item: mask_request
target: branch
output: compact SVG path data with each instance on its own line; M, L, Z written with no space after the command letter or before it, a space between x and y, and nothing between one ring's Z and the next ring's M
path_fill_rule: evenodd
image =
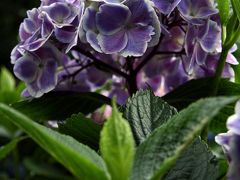
M97 58L89 52L86 51L80 48L76 47L75 46L75 50L86 56L91 59L92 59L96 67L99 66L103 67L125 78L128 78L128 75L120 70L106 63L105 63Z

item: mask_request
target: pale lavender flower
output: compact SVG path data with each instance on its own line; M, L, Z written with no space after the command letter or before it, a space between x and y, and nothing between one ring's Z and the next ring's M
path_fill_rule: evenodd
M229 117L227 123L227 127L229 130L229 132L227 133L220 134L217 136L216 137L216 142L221 145L222 145L224 149L228 156L230 162L228 174L227 176L229 180L238 180L240 176L240 101L238 101L235 108L235 114Z

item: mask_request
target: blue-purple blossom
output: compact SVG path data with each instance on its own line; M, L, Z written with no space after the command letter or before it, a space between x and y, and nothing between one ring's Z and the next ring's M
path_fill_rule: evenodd
M229 180L238 180L240 176L240 101L238 101L235 107L235 114L229 117L227 123L227 128L230 130L226 133L223 133L216 136L216 142L221 145L222 145L224 149L228 156L230 163L228 174L228 176L227 174Z
M158 8L160 12L167 15L171 13L177 6L180 2L182 0L152 0L157 8Z
M20 40L20 44L19 46L23 49L30 51L34 51L38 49L45 44L53 33L53 28L54 28L49 19L47 16L42 15L39 9L35 8L27 12L28 17L23 21L23 22L20 26L19 32Z
M196 26L189 24L188 27L185 39L185 48L186 54L189 59L185 61L184 60L187 72L191 72L194 65L196 63L199 65L204 65L208 54L211 54L216 53L216 49L220 42L221 36L221 30L217 23L211 20L207 20L203 25Z
M27 89L24 94L38 97L52 90L81 92L96 91L110 97L116 95L118 103L123 104L133 91L130 90L131 86L128 77L134 76L132 83L135 83L136 90L151 87L156 94L161 96L189 80L214 75L221 52L221 35L220 20L212 0L195 1L191 0L94 0L90 1L78 0L41 0L41 6L27 12L27 17L21 25L19 30L20 42L13 50L11 56L11 61L14 65L14 71L17 77L27 83ZM230 78L235 76L231 66L239 63L232 54L233 48L228 56L222 76ZM137 68L143 63L141 68Z
M67 44L66 51L70 50L71 48L77 44L78 40L79 29L81 24L83 12L84 12L84 2L81 0L54 0L56 1L50 0L42 0L42 3L39 9L43 16L46 16L54 27L54 34L56 39L60 42L64 44Z
M68 51L77 44L78 40L79 29L81 22L82 16L84 9L84 5L83 1L77 0L42 0L41 6L32 10L27 12L28 17L26 18L20 26L19 34L21 42L20 48L30 51L34 51L40 48L45 43L50 40L57 40L56 45L57 46Z
M146 52L147 48L156 45L158 41L160 34L160 25L156 14L154 10L149 1L145 0L130 0L132 1L127 1L121 4L117 3L109 3L98 4L97 7L93 6L88 7L84 15L83 22L83 30L86 34L86 40L96 51L105 53L106 54L119 54L125 57L128 56L141 56Z
M43 45L42 47L37 50L33 52L29 52L27 51L23 52L22 56L15 60L14 65L14 74L21 80L25 82L27 86L27 90L30 95L34 97L39 97L48 92L54 89L57 84L57 69L58 65L63 58L64 55L57 50L54 46L48 43L48 44Z
M197 0L199 1L193 0L181 0L177 7L182 17L188 22L192 24L203 24L205 20L206 20L211 16L217 13L218 11L214 6L214 1L210 0Z

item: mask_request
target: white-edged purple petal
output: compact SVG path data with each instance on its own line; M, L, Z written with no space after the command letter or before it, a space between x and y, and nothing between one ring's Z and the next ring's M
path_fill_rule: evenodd
M158 8L160 12L166 15L169 15L177 6L181 0L152 0L157 8Z
M218 44L218 42L221 36L221 30L217 23L211 20L207 21L209 22L209 26L208 30L205 34L200 40L201 47L205 50L203 51L209 52L213 52L216 48Z
M98 35L97 40L98 38L98 43L100 46L102 51L107 54L119 53L120 52L125 48L128 42L128 38L126 33L124 31L120 31L112 35Z
M130 56L140 56L144 54L148 46L148 41L149 43L151 39L151 35L153 35L154 34L153 29L154 31L153 27L149 26L148 28L140 26L129 30L126 32L128 37L128 41L127 45L123 51L122 50L121 55L125 57Z
M240 116L237 114L235 114L233 115L228 118L227 125L228 129L235 134L240 135Z
M41 75L38 80L38 85L40 90L45 93L50 91L54 89L57 84L57 77L56 72L58 64L56 60L54 59L45 59L46 63L45 61L42 68L41 66Z
M222 146L227 150L225 151L229 151L230 147L230 141L232 137L234 134L233 134L229 132L227 133L223 133L219 134L216 136L215 137L215 142Z
M104 4L100 6L99 11L96 15L96 25L99 31L104 35L111 35L119 31L124 28L129 19L131 14L127 6L120 4Z
M101 53L102 52L101 48L98 43L97 34L95 32L91 31L87 31L86 34L86 39L89 43L94 49L95 51L96 49L96 51Z
M15 62L14 69L14 74L21 80L27 83L29 83L33 82L36 78L38 74L38 64L34 61L33 57L29 56L30 55L26 55L20 58Z

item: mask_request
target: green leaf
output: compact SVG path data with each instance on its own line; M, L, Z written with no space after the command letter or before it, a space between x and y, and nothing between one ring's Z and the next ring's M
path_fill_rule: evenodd
M237 16L239 21L240 21L240 1L238 0L231 0L234 11L235 12Z
M218 164L216 158L208 148L206 144L204 142L197 138L190 146L180 157L176 162L176 163L170 171L165 175L163 179L166 180L175 180L179 179L196 180L213 180L217 179L218 175Z
M159 97L158 96L157 98L151 90L148 90L144 91L138 91L133 97L129 99L123 111L124 112L124 116L129 122L137 144L139 144L147 138L151 133L154 129L158 127L164 123L175 114L177 113L176 109L172 107L165 102Z
M87 118L82 114L81 113L73 115L65 121L58 124L59 126L59 130L61 133L69 135L73 137L80 142L89 146L94 149L98 150L99 148L100 134L102 127L102 126L94 122L93 121L93 120Z
M212 132L216 133L216 134L224 132L227 132L226 122L228 118L229 117L234 114L234 109L235 105L233 104L229 105L228 105L223 108L216 117L213 118L209 125L209 130Z
M223 26L226 25L229 18L230 10L230 4L229 0L217 0L218 5L219 13L221 19L221 23Z
M100 148L103 157L106 163L113 180L127 180L129 177L132 167L135 150L134 149L134 141L130 126L126 120L122 118L122 116L117 110L117 108L115 104L113 104L113 109L112 116L107 120L101 133Z
M202 78L204 79L192 80L181 86L176 89L165 96L162 98L166 101L173 106L180 110L186 107L193 102L196 101L201 98L209 96L209 90L212 83L213 78ZM222 109L218 116L214 117L215 118L211 121L210 128L211 131L216 133L225 132L226 130L226 121L229 116L233 114L234 110L234 104L226 106L224 109ZM217 94L219 96L236 96L240 95L240 84L234 83L226 79L221 79L219 86L219 88Z
M217 115L220 111L223 108L227 105L236 101L240 97L220 97L214 98L203 99L196 102L191 105L186 109L183 110L178 114L174 116L167 122L153 132L138 148L136 153L132 178L133 179L145 180L150 179L160 179L175 163L178 158L191 143L194 139L210 121L213 117Z
M105 104L111 104L111 102L108 98L96 93L81 93L59 92L52 92L40 98L21 102L14 104L13 107L29 117L33 119L38 121L47 120L64 120L72 115L80 112L84 114L87 114L95 110Z
M27 117L19 112L3 104L0 104L0 112L1 118L12 122L24 131L45 150L50 154L58 161L63 165L78 178L81 179L91 180L94 179L98 180L103 180L108 179L108 177L105 164L101 157L97 153L86 146L80 143L71 137L69 136L63 135L57 132L32 121L32 120Z
M15 87L15 80L11 73L5 68L3 68L5 67L1 68L0 79L0 90L1 92L5 92L14 91Z
M0 147L0 160L5 158L12 150L14 150L18 143L18 142L22 140L22 138L16 138L12 140L12 141L5 145Z

